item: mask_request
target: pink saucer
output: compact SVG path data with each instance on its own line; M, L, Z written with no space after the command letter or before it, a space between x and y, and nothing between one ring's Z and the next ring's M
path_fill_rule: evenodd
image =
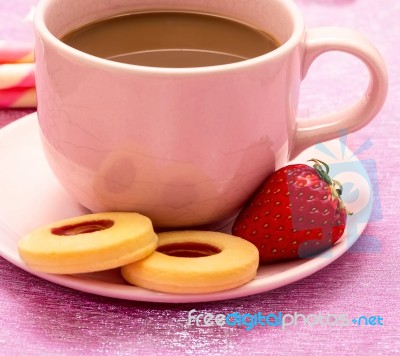
M37 114L33 113L7 126L0 131L0 165L1 169L0 184L2 195L0 202L0 255L15 265L46 280L81 291L121 299L154 302L181 303L200 302L231 299L265 292L288 284L306 277L330 264L346 252L360 236L366 226L372 210L372 194L371 183L367 173L357 157L339 140L330 141L307 150L295 161L302 162L315 157L329 163L336 178L344 184L351 182L353 187L349 193L345 192L343 197L347 206L354 214L348 220L348 225L342 239L329 250L312 259L304 259L267 266L261 266L254 280L241 287L227 291L209 294L187 295L165 294L150 291L126 284L120 276L118 270L80 275L54 275L37 273L28 269L19 258L17 244L20 237L36 227L66 218L85 214L89 212L70 198L56 180L47 164L41 145L38 130Z

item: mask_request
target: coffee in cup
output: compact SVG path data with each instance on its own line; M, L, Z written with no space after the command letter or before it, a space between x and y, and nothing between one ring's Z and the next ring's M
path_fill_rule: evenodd
M200 67L233 63L256 57L271 52L280 45L270 34L241 22L219 16L201 13L181 12L143 12L126 14L98 20L75 29L62 37L62 41L72 47L95 56L123 63L146 66L174 68L181 68Z

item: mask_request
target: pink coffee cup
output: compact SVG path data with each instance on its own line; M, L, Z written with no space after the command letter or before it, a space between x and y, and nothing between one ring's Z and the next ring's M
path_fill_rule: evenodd
M157 0L149 2L142 0L82 0L74 2L63 0L41 0L35 16L36 39L36 74L39 121L44 149L53 171L66 190L81 204L94 212L109 211L135 211L149 216L156 226L170 228L216 224L233 216L269 174L308 147L359 129L369 123L381 109L387 94L387 74L384 62L375 47L359 33L346 28L318 28L306 31L301 13L292 0L235 1L231 0ZM196 11L220 15L248 23L274 35L282 44L278 49L261 56L231 64L193 68L163 68L139 66L114 62L81 52L61 42L59 38L74 28L100 18L136 11L154 11L159 9ZM326 51L343 51L359 58L369 70L370 84L364 96L352 106L341 111L309 119L297 119L297 110L300 85L314 59Z

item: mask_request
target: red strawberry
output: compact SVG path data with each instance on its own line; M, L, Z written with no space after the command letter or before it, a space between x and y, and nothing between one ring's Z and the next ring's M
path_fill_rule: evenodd
M296 164L283 167L271 175L251 201L242 211L237 218L233 226L232 233L253 243L258 248L260 255L260 262L265 263L302 257L310 257L317 252L332 246L343 234L345 227L348 213L341 200L342 187L337 181L331 180L328 175L329 167L324 163L313 158L314 168L304 164Z

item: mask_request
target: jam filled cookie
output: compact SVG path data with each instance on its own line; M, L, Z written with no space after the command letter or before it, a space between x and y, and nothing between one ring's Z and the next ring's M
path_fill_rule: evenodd
M211 293L235 288L251 280L255 277L259 261L259 254L257 248L251 243L243 239L222 233L205 231L173 231L159 234L159 243L156 251L148 257L140 261L122 267L121 271L124 279L128 282L137 286L157 291L169 293Z
M139 260L151 254L157 248L157 236L154 232L152 222L145 216L135 213L97 213L64 220L37 229L22 238L19 242L19 253L21 258L31 269L41 272L60 274L83 273L105 270L119 267Z

